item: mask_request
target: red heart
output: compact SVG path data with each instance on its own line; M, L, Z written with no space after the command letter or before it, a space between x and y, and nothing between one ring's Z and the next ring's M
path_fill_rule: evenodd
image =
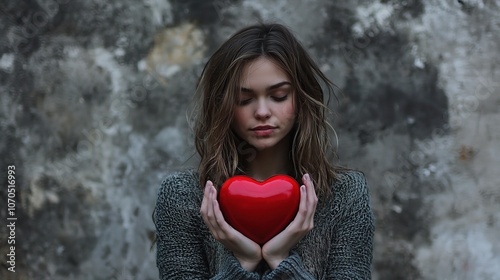
M294 179L286 175L275 175L262 182L257 181L252 178L246 176L238 175L230 178L223 183L219 192L219 201L220 207L226 221L233 227L247 237L259 244L262 245L279 233L293 220L298 210L300 195L299 185Z

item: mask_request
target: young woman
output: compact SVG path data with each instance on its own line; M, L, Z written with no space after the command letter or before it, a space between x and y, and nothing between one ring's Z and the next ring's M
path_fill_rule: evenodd
M200 157L198 169L170 174L161 184L153 217L157 231L157 265L162 279L371 279L372 246L374 223L366 182L362 173L334 166L329 160L331 150L322 85L332 92L332 83L320 70L290 31L280 24L259 24L244 28L232 36L214 53L205 66L198 85L199 104L195 121L195 144ZM294 178L301 184L299 209L294 219L283 231L261 246L231 227L222 215L217 198L218 190L225 180L234 175L244 175L262 181L276 174L286 174Z

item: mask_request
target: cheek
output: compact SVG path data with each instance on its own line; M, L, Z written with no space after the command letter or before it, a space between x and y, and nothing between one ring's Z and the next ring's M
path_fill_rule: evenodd
M291 100L291 104L289 104L288 111L288 113L293 115L296 116L297 114L297 110L298 112L296 105L297 107L296 98L295 94L294 93Z
M284 108L283 109L283 114L289 119L294 119L296 116L296 110L293 102L291 102Z
M245 112L243 110L239 109L234 109L232 125L237 127L241 125L246 118L245 116Z

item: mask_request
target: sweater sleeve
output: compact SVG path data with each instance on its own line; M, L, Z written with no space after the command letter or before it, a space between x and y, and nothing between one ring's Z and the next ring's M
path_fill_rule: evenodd
M371 269L374 228L374 219L370 204L369 193L365 177L360 172L350 172L346 177L345 183L342 188L343 197L334 201L343 203L341 207L343 210L341 219L337 224L334 230L328 261L329 265L327 279L371 279Z
M295 252L291 251L289 256L285 259L273 270L267 273L265 273L263 279L267 280L276 279L297 279L312 280L316 279L309 273L307 269L304 265L299 255Z
M222 256L220 265L215 272L210 271L209 261L214 259L214 256L207 257L204 245L207 238L207 231L200 214L201 201L196 192L196 180L185 175L176 173L169 176L163 181L160 187L154 213L154 220L156 228L157 240L156 264L159 270L160 279L258 279L258 275L244 270L236 259L232 255L227 253Z

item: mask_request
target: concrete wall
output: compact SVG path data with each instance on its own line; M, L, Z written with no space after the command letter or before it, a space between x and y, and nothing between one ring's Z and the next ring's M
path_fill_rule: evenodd
M310 1L220 0L205 1L155 0L142 1L124 0L25 0L0 2L0 132L1 224L7 223L7 166L16 165L16 274L7 271L8 227L0 227L0 279L158 279L154 250L149 250L154 231L151 215L161 179L171 172L192 164L193 145L186 121L186 110L191 101L196 81L206 60L218 45L237 29L258 20L276 21L290 26L342 92L330 105L335 112L340 163L364 171L369 181L377 224L373 269L373 279L496 279L500 273L500 178L500 57L500 0L448 0Z

